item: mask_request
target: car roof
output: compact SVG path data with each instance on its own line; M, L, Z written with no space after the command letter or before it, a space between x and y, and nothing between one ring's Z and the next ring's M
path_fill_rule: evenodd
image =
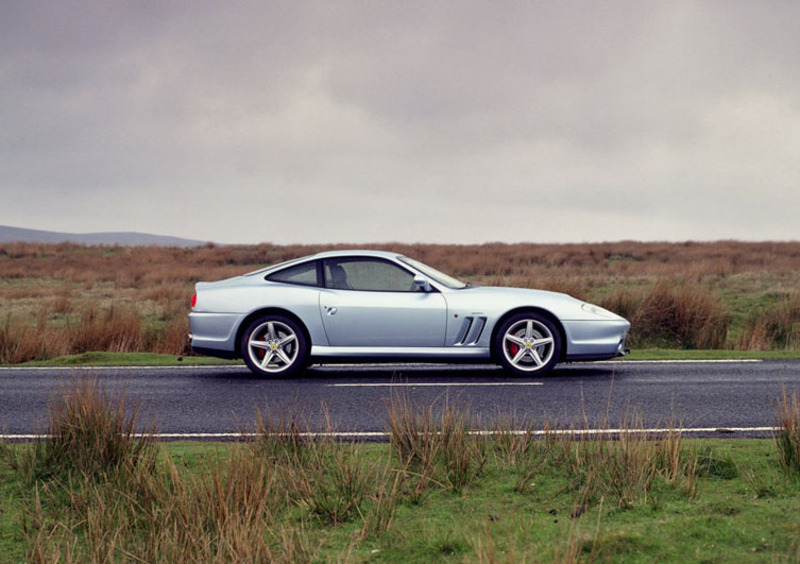
M403 256L400 253L376 250L364 250L354 249L352 250L339 250L322 252L309 256L303 258L308 259L315 259L334 258L350 256L373 257L395 259L399 256Z
M245 276L252 276L264 273L269 273L276 272L295 265L315 260L330 258L347 257L374 257L388 259L396 259L402 255L398 253L374 250L355 250L344 250L326 251L289 260L268 266L264 268L245 274Z

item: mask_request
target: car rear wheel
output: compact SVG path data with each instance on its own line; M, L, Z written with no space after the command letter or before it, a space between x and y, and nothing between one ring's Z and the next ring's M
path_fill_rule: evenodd
M495 343L495 350L500 361L504 368L513 374L521 376L546 373L554 367L560 358L562 345L560 333L553 322L541 314L531 312L527 313L516 314L505 321L498 332Z
M305 365L308 355L308 345L305 334L296 322L288 318L278 315L271 315L261 317L253 321L244 332L241 343L241 352L246 364L255 375L272 377L281 376L289 376L295 373Z

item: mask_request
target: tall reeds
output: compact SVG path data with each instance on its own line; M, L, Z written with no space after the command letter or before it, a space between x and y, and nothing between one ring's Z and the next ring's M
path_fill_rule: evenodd
M796 391L790 395L782 384L781 391L781 396L777 404L778 429L775 439L781 466L786 473L796 478L800 478L800 394Z
M143 465L150 469L154 461L155 444L147 428L140 428L138 402L131 405L126 401L124 390L109 390L96 378L78 375L72 378L69 384L50 400L48 408L47 439L35 441L31 446L30 455L15 460L14 465L24 473L31 482L50 479L65 480L77 476L91 480L113 475L119 470L125 470Z
M751 313L737 342L736 347L741 350L797 350L800 346L800 291L796 291L791 294L781 298L772 306L759 309L758 311Z
M457 492L461 492L479 477L487 461L486 440L471 431L476 424L466 407L458 407L446 396L441 406L432 405L424 406L416 405L406 393L394 393L386 403L388 419L389 441L395 455L402 465L408 467L416 482L414 490L420 496L431 483L443 484Z
M132 304L112 305L103 308L97 302L89 302L79 307L71 308L68 316L58 319L51 319L50 309L42 308L38 311L35 325L24 319L21 315L7 314L0 320L0 364L14 364L37 360L46 360L65 355L96 351L121 352L153 352L178 355L189 353L189 326L186 312L171 315L159 323L147 322L139 308Z
M691 498L697 494L697 456L689 454L683 449L681 428L671 425L665 431L653 432L642 431L644 419L637 413L628 413L620 424L617 433L582 434L575 440L558 440L560 452L559 458L575 482L579 492L577 504L580 508L605 498L616 502L620 507L629 508L640 502L647 502L652 495L656 480L670 487L683 489Z
M603 306L629 319L631 323L630 341L632 346L657 346L665 348L698 349L724 349L731 321L731 316L719 297L699 284L693 282L662 279L646 290L618 290L603 301Z

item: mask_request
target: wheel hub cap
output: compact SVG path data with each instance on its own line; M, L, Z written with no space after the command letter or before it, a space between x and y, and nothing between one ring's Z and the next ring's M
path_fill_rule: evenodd
M520 321L509 328L505 334L503 346L506 358L513 367L524 372L531 373L546 367L553 357L554 352L554 338L547 326L537 320L529 319Z
M298 354L298 347L297 336L292 328L283 323L276 321L267 321L255 329L248 341L248 354L253 363L259 366L262 371L272 373L279 373L292 366Z

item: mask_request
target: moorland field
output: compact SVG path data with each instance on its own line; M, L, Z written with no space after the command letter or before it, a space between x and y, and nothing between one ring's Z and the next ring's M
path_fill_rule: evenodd
M381 244L362 247L392 250L407 254L473 284L530 287L564 292L613 310L632 321L630 345L635 348L762 350L797 350L800 346L800 242L649 243L629 242L586 244L489 244L477 245ZM0 243L0 363L18 363L98 350L116 352L157 352L178 355L188 354L188 315L194 282L235 276L292 258L343 246L277 246L269 244L246 246L216 246L212 244L197 248L135 247Z
M776 434L769 440L685 440L678 421L659 433L643 432L635 409L620 423L606 421L604 427L624 430L576 437L557 432L554 422L518 420L513 413L478 423L466 408L445 398L434 405L417 404L399 393L386 400L388 444L362 444L310 438L307 425L294 413L258 412L251 435L234 444L160 443L154 435L136 435L139 400L126 406L124 390L106 390L99 381L77 370L71 384L50 401L46 439L20 444L0 441L0 562L318 562L620 562L800 562L797 508L800 492L800 398L796 389L776 398ZM631 346L641 348L756 350L800 350L800 243L619 243L575 245L491 244L476 246L380 245L417 258L474 284L534 287L563 291L614 310L632 320ZM266 265L330 248L305 246L103 247L73 245L0 244L0 363L16 363L90 351L187 353L187 316L194 283L246 273ZM470 432L480 424L489 434Z

